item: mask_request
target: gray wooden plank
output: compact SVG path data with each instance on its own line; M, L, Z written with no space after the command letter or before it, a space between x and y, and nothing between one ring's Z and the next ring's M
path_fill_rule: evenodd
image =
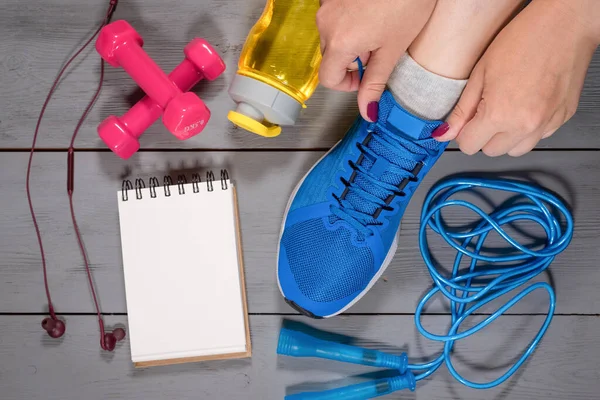
M169 71L182 60L182 48L195 36L201 36L210 41L222 55L228 67L224 75L213 82L199 84L195 90L206 102L213 114L206 131L184 143L176 139L158 122L141 138L142 148L228 148L329 148L341 137L357 114L354 94L338 93L319 88L308 104L296 126L287 128L277 139L265 139L236 128L225 117L233 104L226 91L236 70L237 60L248 31L259 16L264 6L264 0L224 0L216 2L180 0L175 7L158 0L130 0L119 4L115 19L127 19L140 32L145 41L145 48L161 67ZM108 1L81 0L53 0L30 5L17 0L5 0L0 6L0 97L0 148L29 148L37 116L57 71L69 56L91 33L104 12ZM39 143L41 147L66 148L70 133L96 86L99 75L99 56L92 48L65 78L48 109ZM538 148L600 148L600 137L595 133L600 124L600 116L597 112L600 88L600 59L596 55L590 68L579 110L576 116L551 138L541 142ZM106 73L106 84L100 97L82 129L77 146L84 148L106 148L96 134L96 127L109 114L123 114L140 95L136 85L123 71L108 67Z
M277 287L275 274L276 252L281 220L289 196L298 180L323 153L308 152L211 152L161 153L143 152L126 162L107 152L76 153L75 207L90 259L103 310L107 312L126 312L122 272L116 194L123 178L162 176L167 172L192 171L228 167L238 186L250 313L293 312L282 300ZM481 155L469 157L457 152L446 153L421 185L405 213L401 238L396 256L381 280L350 311L354 313L411 313L431 281L421 259L416 237L422 202L431 185L442 178L455 173L485 171L499 173L506 171L527 171L541 184L563 196L574 209L576 225L574 238L569 248L554 261L551 270L558 297L557 313L600 313L600 298L596 289L600 284L600 271L596 266L600 257L599 232L600 159L595 151L573 152L537 152L518 159L503 158L491 159ZM37 244L26 201L24 180L28 153L4 153L0 158L1 177L0 246L0 312L42 312L46 304ZM92 312L93 308L81 259L71 225L66 192L66 153L36 153L32 177L34 202L45 242L49 265L49 279L57 309L63 312ZM546 312L548 299L542 294L534 294L510 312ZM450 266L452 250L433 241L432 246L443 265ZM438 304L429 311L444 311Z
M4 400L146 399L282 399L286 393L321 390L375 379L382 370L318 359L296 358L276 355L276 346L282 321L280 316L251 316L251 328L254 354L251 359L208 362L134 370L129 358L129 342L125 341L111 354L99 351L95 316L67 316L67 333L63 340L55 341L40 331L38 316L0 316L0 327L3 334L0 343L0 389ZM432 378L418 384L416 392L400 392L383 398L388 399L419 399L458 400L503 399L522 400L535 398L556 399L596 399L600 386L597 365L600 349L596 344L600 322L596 317L567 316L554 319L547 334L528 362L512 379L497 387L486 391L468 389L450 377L444 365ZM506 370L512 361L535 334L544 318L537 316L507 316L479 334L458 345L453 361L456 368L469 379L481 381L494 379ZM406 351L413 360L434 355L439 349L438 344L423 340L415 331L412 318L407 316L352 316L317 322L294 318L285 322L305 324L322 332L341 335L340 340L371 348L392 352ZM448 322L443 316L427 317L426 323L434 329L443 330ZM126 317L108 317L107 323L126 324Z

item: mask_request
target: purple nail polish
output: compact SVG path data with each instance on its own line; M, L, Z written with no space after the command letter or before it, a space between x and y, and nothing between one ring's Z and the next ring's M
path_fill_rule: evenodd
M370 120L374 122L378 120L378 116L379 106L378 102L374 101L373 101L368 104L367 109L367 115Z
M446 122L445 122L439 126L432 132L431 137L435 138L443 136L448 131L450 127L448 123Z

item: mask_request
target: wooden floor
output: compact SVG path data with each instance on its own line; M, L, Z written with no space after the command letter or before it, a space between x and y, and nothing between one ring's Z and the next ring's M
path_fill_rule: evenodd
M318 89L297 125L275 139L264 139L233 127L225 117L232 104L227 92L245 36L262 11L265 0L176 0L121 0L114 19L127 19L144 37L146 51L167 71L182 60L182 48L195 36L204 37L218 49L229 68L217 81L198 84L196 90L213 112L209 127L199 136L181 143L157 123L141 138L142 151L126 162L105 149L94 129L105 116L124 113L141 95L125 72L107 67L105 86L76 143L75 205L107 325L127 324L115 194L123 178L227 167L238 186L253 350L252 359L214 362L133 370L127 341L110 354L99 351L96 319L84 269L70 221L66 190L66 148L76 121L93 92L99 75L99 58L93 49L66 75L44 119L32 173L33 195L49 261L49 280L55 305L67 324L67 334L59 341L48 338L39 326L47 308L38 247L26 200L25 171L36 119L52 80L69 54L93 32L109 0L5 0L0 3L0 211L0 396L3 400L182 399L282 399L286 393L324 389L374 378L371 369L321 360L281 358L275 352L280 325L289 319L355 339L360 345L392 351L403 349L414 359L435 354L440 347L420 337L414 326L413 309L431 282L419 255L416 237L422 200L433 183L448 175L461 172L489 172L526 175L561 195L572 206L576 223L573 243L553 264L548 277L558 292L557 314L541 344L525 367L506 384L485 392L468 389L452 379L444 368L412 393L393 394L389 399L598 399L600 387L600 349L598 342L600 303L600 202L600 58L594 58L577 115L551 138L543 141L535 151L519 159L462 155L453 144L418 190L406 213L398 253L381 281L346 315L319 322L299 316L282 301L275 280L276 250L281 219L290 191L311 165L342 136L357 112L352 95ZM457 347L456 367L477 382L499 376L539 329L547 309L547 296L533 294L490 327ZM447 328L447 310L439 303L432 307L424 322L439 332ZM439 247L441 261L451 260L450 250Z

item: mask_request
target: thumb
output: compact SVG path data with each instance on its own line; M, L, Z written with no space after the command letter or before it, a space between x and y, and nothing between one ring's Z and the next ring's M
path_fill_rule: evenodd
M378 103L387 84L387 82L399 58L395 51L390 51L391 49L381 48L372 52L369 59L369 63L365 70L364 75L359 87L358 94L358 104L361 115L366 119L373 122L377 120L378 114Z
M475 115L482 96L483 88L483 75L476 68L471 75L459 100L450 114L446 119L446 122L438 127L432 134L433 137L442 142L454 140L459 134L463 128Z

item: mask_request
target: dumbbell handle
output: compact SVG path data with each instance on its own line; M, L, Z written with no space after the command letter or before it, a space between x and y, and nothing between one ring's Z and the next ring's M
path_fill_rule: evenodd
M157 105L164 109L174 97L182 93L182 92L169 78L164 72L142 48L139 44L133 41L129 41L116 48L114 53L121 67L125 70L147 95L155 101Z
M155 121L159 119L164 110L154 99L146 95L121 117L119 118L122 122L136 138L140 137ZM180 91L187 92L197 84L203 77L202 72L196 68L192 62L186 58L168 75L168 79L177 86Z

